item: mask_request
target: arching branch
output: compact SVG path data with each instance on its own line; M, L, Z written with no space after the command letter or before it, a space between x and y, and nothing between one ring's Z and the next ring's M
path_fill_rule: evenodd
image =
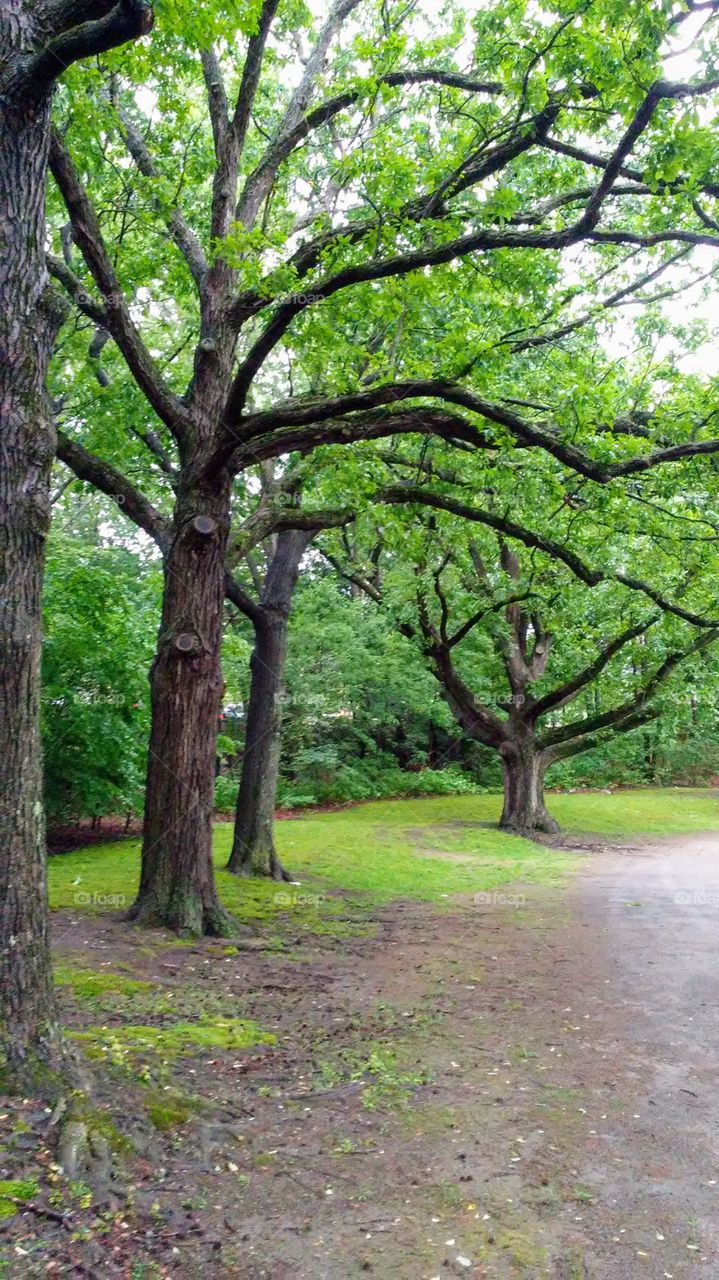
M16 94L26 92L31 94L45 91L74 63L81 59L102 53L138 38L152 30L153 12L150 0L119 0L111 7L103 0L70 0L51 7L44 16L48 33L47 42L21 62L15 70L10 84L3 86L4 91Z

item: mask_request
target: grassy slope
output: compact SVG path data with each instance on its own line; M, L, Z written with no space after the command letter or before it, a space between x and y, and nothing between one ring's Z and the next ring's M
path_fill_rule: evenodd
M399 895L434 901L453 893L482 891L519 880L551 884L574 865L571 856L483 826L497 820L501 801L497 795L464 795L372 803L332 813L316 814L278 824L278 846L284 860L303 885L304 894L289 886L237 880L221 870L229 853L232 827L225 825L216 828L215 843L220 889L225 902L246 919L299 910L306 925L345 910L340 898L321 898L321 890L341 888L362 900L384 901ZM564 828L571 832L591 831L611 835L679 833L719 828L719 797L708 791L665 790L550 796L550 807ZM122 841L50 859L50 906L83 910L115 910L133 900L139 869L139 842Z

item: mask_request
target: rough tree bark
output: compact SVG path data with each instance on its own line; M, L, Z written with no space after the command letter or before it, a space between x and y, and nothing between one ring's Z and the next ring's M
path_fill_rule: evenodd
M178 494L173 530L166 556L162 615L151 679L152 725L148 759L143 856L140 889L129 916L142 924L164 924L182 934L232 934L235 924L218 900L212 866L212 817L214 801L215 742L223 689L220 652L225 581L224 561L230 520L230 478L212 490Z
M41 595L45 545L49 524L49 475L54 449L52 422L44 386L58 318L43 263L44 198L50 101L49 92L38 99L7 103L0 135L0 197L4 239L0 256L0 542L2 585L0 600L0 854L0 1034L10 1070L32 1074L40 1062L57 1069L62 1053L54 1002L47 933L45 841L39 713L39 668L41 645ZM0 21L3 38L11 41L14 31L7 21Z
M560 830L559 825L547 810L544 799L544 776L549 762L531 739L518 736L508 740L500 749L503 774L504 802L499 824L502 829L519 832L541 832L553 835Z
M49 479L55 441L45 381L54 341L65 312L50 287L45 266L45 197L52 88L59 73L76 59L135 37L152 24L149 6L131 3L49 6L4 0L0 4L0 98L2 105L0 133L0 573L0 1051L9 1079L51 1094L68 1066L55 1009L48 939L46 860L39 714L42 580L50 512ZM72 26L79 11L84 19L98 18L76 32Z
M289 880L290 876L281 864L274 847L274 819L282 733L282 699L290 610L301 559L313 535L312 531L292 529L279 532L261 595L258 614L255 618L255 644L251 662L251 680L242 771L236 811L233 845L227 870L242 875L268 875L277 880Z

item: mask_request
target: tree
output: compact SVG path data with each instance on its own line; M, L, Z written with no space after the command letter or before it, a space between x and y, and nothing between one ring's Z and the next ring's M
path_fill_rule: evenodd
M125 399L142 441L166 476L159 506L118 467L117 490L128 495L125 512L149 530L164 520L165 596L152 682L152 713L142 877L135 918L196 932L230 928L215 895L211 865L213 738L222 687L219 650L233 486L244 469L282 454L406 433L432 435L486 451L508 436L522 449L543 448L560 466L602 482L719 448L707 432L616 461L564 439L560 425L538 423L484 394L492 383L505 386L512 368L520 385L535 345L568 334L668 270L678 251L719 243L695 197L713 198L710 176L716 145L701 129L700 146L687 145L680 104L710 101L717 82L671 83L662 77L662 41L682 21L680 12L655 17L642 5L594 5L577 37L562 10L540 21L501 6L474 16L470 71L461 69L462 14L435 35L430 14L339 0L311 36L311 49L294 77L287 75L289 10L266 0L246 38L246 55L234 94L227 92L238 23L213 11L188 23L188 30L158 47L153 75L165 118L155 127L136 96L138 74L107 61L71 98L52 148L52 170L86 269L80 276L62 255L51 258L51 269L96 332L111 336L132 381ZM569 318L571 297L558 255L581 244L596 264L590 318ZM88 416L67 410L63 458L77 457ZM106 127L101 149L86 129L88 95ZM492 300L497 355L470 314L485 318ZM451 315L454 337L426 323L435 307ZM604 296L602 282L613 271L622 272L622 288ZM104 197L94 207L80 169ZM466 353L467 332L487 359ZM510 338L508 321L532 337ZM206 99L201 103L197 72L201 65ZM86 473L103 464L84 455ZM577 147L589 135L596 152Z
M330 555L340 571L380 605L389 603L399 628L417 642L457 722L467 735L498 753L504 781L504 805L499 825L509 830L555 832L559 829L544 802L544 777L550 765L600 745L614 734L629 732L660 715L656 696L677 667L719 639L719 622L672 603L636 577L591 569L574 551L515 522L420 486L404 485L383 491L385 500L393 504L413 503L414 564L403 564L410 540L406 522L386 534L389 549L372 545L373 576L354 564ZM568 718L564 709L600 690L576 718ZM532 550L525 566L512 548L513 542ZM637 536L634 548L624 542L624 556L636 554L642 540ZM438 525L437 512L450 512L453 518ZM596 701L605 690L605 707Z
M227 594L253 624L254 646L250 662L250 687L233 840L228 870L238 875L268 875L277 880L290 880L277 855L274 844L274 818L282 741L282 703L290 611L302 559L318 531L346 523L350 516L343 511L301 509L302 472L296 463L279 476L269 463L260 468L261 487L259 503L232 540L227 559L233 570ZM237 565L242 560L249 569L253 587L242 586L237 579ZM264 571L258 559L264 559Z
M312 538L312 531L288 529L277 534L258 599L253 605L251 616L255 633L255 642L250 664L250 690L232 849L227 869L239 875L260 874L284 881L291 878L280 862L275 849L273 831L282 738L282 702L289 616L301 559Z
M3 210L0 272L0 547L2 554L0 728L0 847L0 1044L11 1071L30 1079L39 1064L54 1070L62 1066L64 1057L56 1018L48 947L39 701L41 583L49 514L49 474L55 446L45 386L47 369L64 310L49 285L45 261L45 194L52 91L58 78L73 62L135 39L152 27L152 10L146 0L53 0L32 4L24 0L6 0L0 7L0 98L4 106L0 128L0 206Z

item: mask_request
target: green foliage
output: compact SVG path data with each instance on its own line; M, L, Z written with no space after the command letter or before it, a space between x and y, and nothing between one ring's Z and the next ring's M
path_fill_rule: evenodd
M490 5L358 6L330 45L317 79L294 114L306 123L281 160L256 218L230 220L227 235L209 237L216 157L200 53L214 45L231 104L239 87L244 50L260 19L258 0L196 6L185 0L158 0L153 36L70 70L56 98L57 120L92 196L121 290L159 372L178 397L191 385L201 324L197 287L167 229L178 208L212 264L228 269L236 296L253 290L259 310L239 334L238 358L246 356L267 318L299 291L308 298L252 384L252 408L293 399L298 405L411 377L453 381L495 405L517 407L529 425L605 464L625 461L665 443L702 440L714 433L715 381L711 369L713 267L678 236L710 234L717 163L716 98L679 96L660 102L626 162L643 172L636 190L623 172L601 208L598 229L616 235L552 249L508 244L316 295L331 276L477 233L557 233L574 225L600 170L571 149L609 157L653 81L674 72L670 52L686 33L670 2L552 0L541 8L509 0ZM585 480L541 448L524 449L497 418L466 411L466 420L483 431L483 449L456 451L437 436L286 453L275 476L294 477L305 508L348 506L358 511L389 554L382 566L385 614L329 580L314 553L305 565L293 613L279 801L291 806L482 787L498 782L497 763L459 733L415 643L403 633L416 617L417 586L431 589L438 556L459 543L458 522L444 512L427 521L373 503L383 485L419 480L553 537L595 568L636 573L695 613L713 613L717 518L713 462L683 462L601 485ZM148 724L146 676L157 626L159 565L118 507L77 495L76 486L60 499L48 566L44 712L48 811L52 822L141 808ZM66 431L121 469L165 517L173 512L177 443L157 418L112 341L92 357L87 317L74 315L63 330L50 379ZM703 657L659 697L660 722L554 766L548 781L563 785L708 779L717 769L716 662ZM554 637L550 668L535 686L538 695L588 662L598 645L650 603L608 584L584 592L565 569L533 550L522 565L522 583L550 613ZM277 137L326 13L299 0L284 0L271 29L239 166L240 196ZM554 728L621 702L687 635L689 628L671 617L602 674L602 682L553 716ZM242 746L248 680L249 628L231 626L225 638L226 714L215 800L223 811L235 802ZM502 611L491 611L456 650L458 671L478 696L506 714L504 674L493 643L508 635ZM452 195L452 182L529 126L549 102L556 108L551 149L539 138ZM386 73L431 67L493 82L502 91L473 93L449 84L387 84ZM252 468L235 483L233 525L245 535L257 511L258 469ZM450 569L450 602L462 619L478 604L464 552ZM716 44L703 32L690 38L693 78L716 75ZM151 153L151 173L127 156L126 120L131 119ZM49 193L50 235L58 257L67 214L53 185ZM305 113L340 96L343 109L318 123ZM77 245L71 263L83 287L97 293ZM483 555L496 554L495 536L476 533ZM248 584L256 568L239 557L238 573ZM506 576L492 568L491 589L507 589ZM297 264L310 241L317 241L306 270ZM633 294L643 274L658 275Z
M278 792L278 804L287 807L302 807L312 804L342 803L360 800L407 796L460 794L476 791L476 786L468 775L453 767L437 770L426 768L413 772L403 770L385 753L377 753L353 764L340 762L338 750L328 749L302 752L293 762L295 778L291 783L283 783Z
M156 568L137 551L107 544L92 523L88 509L71 507L66 518L74 522L74 535L67 534L65 516L55 523L48 559L45 588L45 640L43 658L43 721L47 807L51 822L141 809L149 718L147 675L157 621L159 579ZM102 509L95 505L98 524L102 519Z

